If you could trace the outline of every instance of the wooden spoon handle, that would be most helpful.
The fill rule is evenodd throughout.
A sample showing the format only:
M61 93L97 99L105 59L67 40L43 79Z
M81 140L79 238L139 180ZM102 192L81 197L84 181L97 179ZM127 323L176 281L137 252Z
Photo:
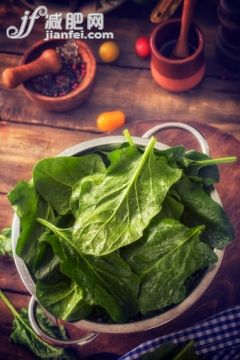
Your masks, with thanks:
M33 77L47 73L56 73L60 71L62 64L61 59L54 49L49 49L44 51L38 59L29 63L15 67L5 69L2 74L2 80L4 85L9 88L16 88L17 86Z
M159 23L162 21L164 21L170 18L172 14L176 11L177 7L181 4L182 0L159 0L159 1L154 8L151 13L150 18L153 23Z

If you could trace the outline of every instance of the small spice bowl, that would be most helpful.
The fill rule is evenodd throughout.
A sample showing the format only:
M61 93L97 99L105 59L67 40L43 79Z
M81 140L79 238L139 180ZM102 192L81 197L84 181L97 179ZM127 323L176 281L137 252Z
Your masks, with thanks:
M79 40L75 40L78 47L83 63L85 63L85 74L80 83L75 86L67 94L60 96L46 96L36 91L31 80L29 80L23 83L23 89L27 97L31 99L32 101L45 110L61 112L73 109L79 106L89 95L95 78L96 70L96 60L90 48L83 42ZM41 40L37 42L24 53L21 64L25 64L35 60L41 55L44 50L49 49L55 49L63 46L67 42L64 40L49 40L47 41Z
M188 57L181 59L172 58L171 53L176 43L180 30L181 21L178 19L173 19L162 23L155 28L151 36L150 42L152 51L151 64L151 72L154 80L161 86L169 91L176 92L180 92L189 90L198 85L204 77L205 73L204 44L204 38L202 32L196 25L192 24L190 31L189 40L190 54Z

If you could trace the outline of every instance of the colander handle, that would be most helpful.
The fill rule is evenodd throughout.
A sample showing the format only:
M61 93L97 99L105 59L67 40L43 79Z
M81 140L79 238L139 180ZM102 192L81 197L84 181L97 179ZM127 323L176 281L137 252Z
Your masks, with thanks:
M76 345L82 346L87 344L89 343L96 338L99 334L97 333L92 332L87 335L75 340L60 340L50 336L44 332L40 326L39 326L36 314L38 303L34 297L32 296L29 302L28 311L28 316L30 324L33 329L38 336L45 341L50 344L54 346L62 347L66 347ZM56 318L52 317L51 319L53 323L57 324Z
M146 132L141 136L144 138L149 138L156 133L161 131L165 129L174 128L179 128L185 130L189 132L195 137L199 144L201 148L202 153L209 155L209 148L208 144L206 140L200 132L191 126L180 122L168 122L166 123L160 124L152 128Z

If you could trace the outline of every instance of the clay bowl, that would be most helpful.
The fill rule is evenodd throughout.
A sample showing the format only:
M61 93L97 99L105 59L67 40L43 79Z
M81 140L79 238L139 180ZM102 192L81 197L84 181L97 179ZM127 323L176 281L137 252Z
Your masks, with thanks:
M36 104L45 110L61 112L73 109L79 106L88 96L90 92L95 78L96 70L96 61L94 56L90 48L83 42L79 40L76 40L80 52L84 62L86 63L86 75L78 86L67 94L63 96L55 97L44 96L33 90L31 82L27 81L28 82L23 83L23 89L27 97L33 101ZM49 40L47 41L41 40L37 42L25 52L22 59L21 64L27 63L37 59L41 54L45 50L51 48L55 49L56 47L65 45L66 40Z
M192 24L190 31L189 40L191 51L189 56L183 59L177 59L171 58L171 54L179 34L180 30L180 19L172 19L157 26L152 33L150 41L152 53L151 62L151 71L153 78L159 85L168 90L174 92L180 92L189 90L198 85L204 77L205 71L204 48L204 38L202 33L196 25Z

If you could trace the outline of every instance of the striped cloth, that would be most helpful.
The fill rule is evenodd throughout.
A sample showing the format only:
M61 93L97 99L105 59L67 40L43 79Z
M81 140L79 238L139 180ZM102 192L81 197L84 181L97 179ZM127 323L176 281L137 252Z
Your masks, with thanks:
M240 305L217 314L195 325L183 330L147 341L141 344L126 354L120 357L119 360L135 360L140 359L143 354L150 352L160 347L163 342L172 342L180 345L194 339L195 344L195 351L200 357L200 359L209 360L240 360Z

